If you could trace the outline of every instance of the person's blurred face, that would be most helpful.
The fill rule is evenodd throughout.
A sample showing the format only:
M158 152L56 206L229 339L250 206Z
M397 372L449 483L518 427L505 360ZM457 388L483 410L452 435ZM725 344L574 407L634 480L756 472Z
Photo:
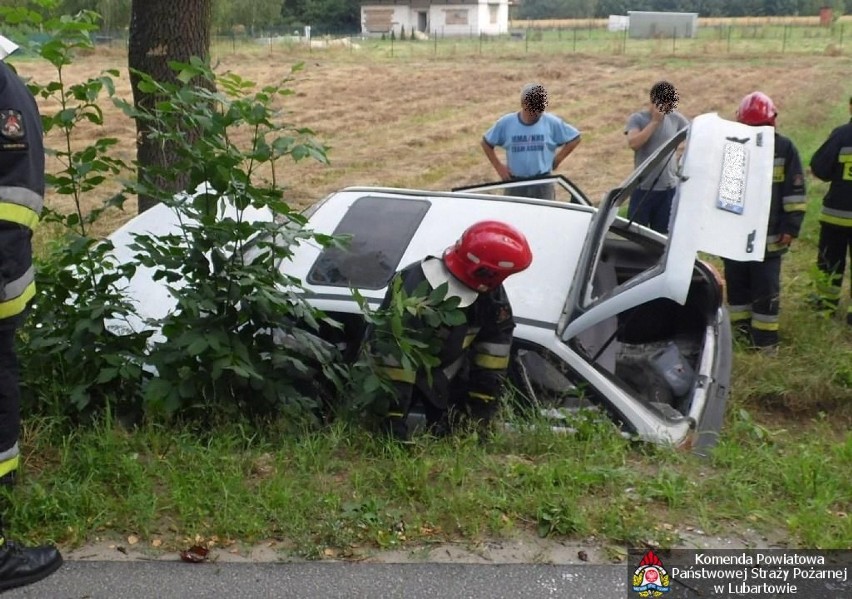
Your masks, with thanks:
M676 88L670 83L666 81L661 81L654 85L651 90L650 95L651 104L666 115L676 109L679 98Z
M539 115L545 111L548 103L547 91L541 86L536 86L527 93L522 104L523 108L530 113L535 115Z

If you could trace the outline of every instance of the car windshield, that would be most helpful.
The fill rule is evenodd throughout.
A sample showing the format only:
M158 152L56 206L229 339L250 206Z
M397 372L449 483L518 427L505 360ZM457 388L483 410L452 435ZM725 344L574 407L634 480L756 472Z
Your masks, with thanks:
M332 234L343 243L343 247L328 246L322 251L308 273L307 282L318 285L380 289L386 286L396 271L402 257L431 204L425 200L408 200L366 196L354 201Z

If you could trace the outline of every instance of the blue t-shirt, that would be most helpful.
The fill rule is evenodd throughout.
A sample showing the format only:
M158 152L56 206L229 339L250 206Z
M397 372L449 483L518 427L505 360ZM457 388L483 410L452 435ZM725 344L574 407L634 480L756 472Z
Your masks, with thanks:
M519 112L503 115L484 135L484 140L493 147L504 147L507 155L507 166L513 177L523 178L550 173L557 148L578 138L581 132L555 115L544 112L534 124L526 124L521 121Z

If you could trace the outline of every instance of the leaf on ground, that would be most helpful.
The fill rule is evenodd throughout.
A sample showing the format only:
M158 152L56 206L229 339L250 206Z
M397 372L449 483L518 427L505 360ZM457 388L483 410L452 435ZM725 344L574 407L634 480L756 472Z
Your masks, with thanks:
M200 545L194 545L187 550L181 551L180 554L181 560L190 563L200 563L205 562L208 558L209 551L207 548Z

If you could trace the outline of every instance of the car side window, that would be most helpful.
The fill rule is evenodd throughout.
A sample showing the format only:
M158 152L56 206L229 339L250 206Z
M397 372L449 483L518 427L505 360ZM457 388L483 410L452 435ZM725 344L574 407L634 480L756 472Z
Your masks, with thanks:
M354 201L338 224L333 233L342 243L342 247L330 246L323 249L308 274L307 282L317 285L352 287L367 289L380 289L386 286L394 274L405 251L431 205L427 200L365 196Z

